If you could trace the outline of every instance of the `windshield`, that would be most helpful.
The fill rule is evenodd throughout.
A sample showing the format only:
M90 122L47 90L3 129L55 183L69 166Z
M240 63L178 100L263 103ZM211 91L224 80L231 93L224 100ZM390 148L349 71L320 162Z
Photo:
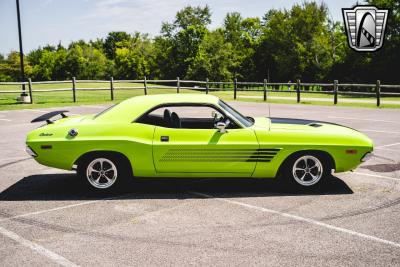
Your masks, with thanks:
M224 101L220 100L219 101L219 106L224 110L231 115L243 125L246 127L248 127L252 125L253 123L253 121L248 118L244 116L226 103Z

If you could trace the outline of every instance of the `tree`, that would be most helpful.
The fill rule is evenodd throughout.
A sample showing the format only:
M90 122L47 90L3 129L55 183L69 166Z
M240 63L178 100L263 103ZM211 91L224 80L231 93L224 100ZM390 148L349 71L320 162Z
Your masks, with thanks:
M150 40L148 39L147 35L141 35L137 34L134 38L131 39L129 45L126 47L121 48L117 48L116 53L115 64L116 72L116 76L121 79L141 79L145 76L151 76L155 65L154 52L154 46Z
M9 81L20 81L21 79L20 62L20 56L19 52L13 51L8 54L7 59L4 59L0 60L0 80ZM28 63L25 59L24 64L25 74L29 77L32 71L32 69L30 65Z
M121 32L110 32L106 38L103 46L105 53L108 59L114 60L116 55L116 50L117 48L121 48L127 45L130 41L131 36L128 33L119 31Z
M194 62L199 51L200 45L205 37L208 33L207 27L211 20L211 14L208 6L203 7L193 7L189 6L177 12L175 20L173 24L163 23L162 30L162 37L156 38L156 47L163 50L157 52L157 60L164 70L166 70L162 77L170 78L179 76L182 77L186 77L189 69Z
M327 9L324 3L319 5L315 2L305 3L301 5L294 5L291 10L271 10L264 15L263 24L264 25L261 39L254 60L257 67L259 78L265 77L269 69L273 80L285 81L290 80L301 79L309 81L318 81L323 79L327 70L329 70L333 63L331 50L329 29L327 25Z
M231 57L233 52L233 47L231 43L226 43L224 40L224 35L222 29L218 29L214 31L209 33L204 39L199 48L199 51L196 56L192 64L189 68L186 76L191 79L199 79L204 80L206 77L213 81L225 81L233 79L233 75L231 71L232 65Z

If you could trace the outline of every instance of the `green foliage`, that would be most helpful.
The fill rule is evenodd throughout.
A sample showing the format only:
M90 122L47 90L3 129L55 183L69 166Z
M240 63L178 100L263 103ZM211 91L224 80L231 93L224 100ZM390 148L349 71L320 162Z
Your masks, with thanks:
M108 59L115 59L116 55L116 49L119 48L123 47L127 44L128 44L131 38L131 37L128 33L124 32L110 32L106 38L103 45L104 51Z
M19 53L14 51L10 53L9 53L6 60L3 56L0 62L0 81L20 81L21 79L20 68L20 60ZM25 73L27 76L31 75L32 71L32 69L30 65L25 61L24 63Z
M237 12L227 14L221 27L210 30L211 11L208 6L188 6L177 12L175 18L168 22L162 23L160 35L153 38L141 33L110 32L105 39L98 39L87 42L81 40L70 43L68 47L47 45L32 51L26 57L26 74L34 80L61 80L75 78L80 79L101 79L113 77L117 79L141 79L145 76L156 79L174 79L178 76L182 79L209 79L215 81L233 80L232 79L261 81L267 77L271 81L282 82L299 79L310 82L338 80L342 82L373 82L378 79L385 83L400 83L400 76L396 73L400 68L400 5L398 0L368 0L367 2L382 8L390 8L391 12L388 19L385 46L377 53L357 53L349 48L342 23L332 21L324 3L304 2L282 10L273 9L266 12L263 18L244 18ZM6 56L0 55L0 81L19 81L19 53L12 52Z
M116 48L115 66L116 64L115 74L118 78L123 79L141 79L145 76L153 75L151 72L154 67L154 46L152 42L145 36L136 35L134 39L133 37L126 46L121 48Z

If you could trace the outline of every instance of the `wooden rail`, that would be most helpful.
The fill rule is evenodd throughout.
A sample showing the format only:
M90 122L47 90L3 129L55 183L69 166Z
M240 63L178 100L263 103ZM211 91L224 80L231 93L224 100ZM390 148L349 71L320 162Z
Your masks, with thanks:
M300 103L302 94L307 93L314 93L332 95L334 104L339 103L338 95L352 95L375 96L377 106L381 106L381 96L400 96L400 85L392 85L382 84L379 80L372 84L348 83L339 83L338 79L330 83L302 83L299 79L295 82L278 83L276 82L268 82L265 78L263 82L257 82L239 81L235 79L232 81L211 81L207 78L205 81L193 80L182 80L178 77L174 80L148 80L145 76L143 80L114 80L112 76L109 80L76 80L74 76L72 80L58 81L32 81L29 78L27 82L0 82L0 85L19 86L28 85L30 98L32 104L34 101L34 93L49 92L71 91L73 103L77 101L77 91L110 91L110 98L114 101L114 93L118 90L145 90L142 92L146 95L149 89L160 88L158 89L169 88L175 88L177 93L182 89L190 89L199 91L203 91L207 94L211 91L233 91L233 97L237 100L238 92L247 91L251 91L262 92L263 101L267 101L268 96L268 92L296 93L296 101ZM47 89L35 89L36 86L41 84L70 84L70 87ZM100 88L78 88L77 84L84 84L87 83L98 83L106 85ZM17 94L22 92L19 90L0 90L0 94ZM143 86L117 86L121 83L137 83ZM381 89L392 89L391 92L382 92ZM357 88L357 91L347 90ZM282 91L281 87L288 87ZM319 90L313 90L316 86Z

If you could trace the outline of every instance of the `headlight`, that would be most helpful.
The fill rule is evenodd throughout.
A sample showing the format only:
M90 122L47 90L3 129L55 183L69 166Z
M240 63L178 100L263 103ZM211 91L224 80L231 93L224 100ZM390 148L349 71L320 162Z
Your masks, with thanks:
M28 146L26 146L26 151L29 155L33 157L37 157L37 154Z
M367 152L361 159L362 162L365 162L372 158L373 154L372 152Z

